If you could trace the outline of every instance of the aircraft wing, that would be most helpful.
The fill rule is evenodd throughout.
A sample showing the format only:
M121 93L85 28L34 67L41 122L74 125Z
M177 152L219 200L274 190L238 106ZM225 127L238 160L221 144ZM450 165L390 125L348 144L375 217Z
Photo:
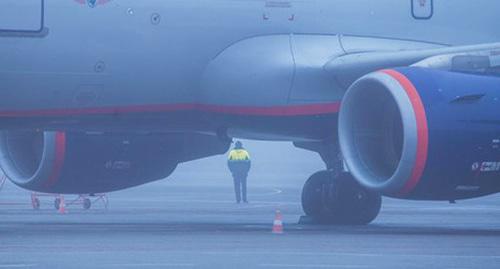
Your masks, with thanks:
M324 69L335 78L340 85L347 88L356 80L362 76L371 72L387 68L410 66L410 65L424 67L458 71L482 68L488 68L500 64L500 43L491 43L489 44L484 44L468 46L444 47L445 48L416 50L371 52L366 52L347 54L333 59L324 65Z

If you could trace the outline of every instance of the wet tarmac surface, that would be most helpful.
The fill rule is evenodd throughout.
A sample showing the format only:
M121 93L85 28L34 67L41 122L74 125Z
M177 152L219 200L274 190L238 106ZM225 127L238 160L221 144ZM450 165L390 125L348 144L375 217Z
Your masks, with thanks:
M307 175L322 167L315 156L295 153L281 163L279 170L271 169L268 162L257 162L249 180L249 204L234 204L231 180L223 169L213 169L214 164L223 162L224 156L181 166L172 178L129 190L109 194L109 207L106 211L100 203L93 204L91 210L83 210L80 205L68 205L66 214L59 214L53 207L53 197L43 197L40 211L31 209L29 194L8 183L0 193L0 268L484 268L500 268L500 194L451 204L440 202L420 202L385 199L381 213L373 223L367 226L317 226L296 224L301 215L300 194L302 185ZM282 210L285 234L278 235L270 233L276 209ZM67 202L73 197L66 196Z

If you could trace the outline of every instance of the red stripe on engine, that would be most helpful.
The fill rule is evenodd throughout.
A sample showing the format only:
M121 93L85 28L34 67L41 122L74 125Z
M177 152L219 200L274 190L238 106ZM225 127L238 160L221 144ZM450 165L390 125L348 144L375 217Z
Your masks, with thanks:
M66 136L64 132L57 132L55 138L55 155L54 162L52 168L52 170L45 186L46 187L50 187L54 185L59 179L61 175L63 167L66 151Z
M210 105L206 104L166 104L144 105L117 107L84 108L66 109L47 109L19 111L0 111L0 117L31 117L54 116L96 115L122 114L133 113L154 113L165 112L188 111L195 111L228 114L250 116L301 116L325 114L338 113L340 108L340 101L333 103L313 104L266 107L240 106Z
M425 109L419 94L412 82L404 75L394 70L382 70L382 72L387 74L396 79L406 92L412 105L415 115L417 127L417 145L416 160L410 177L404 186L399 192L398 194L402 196L409 194L418 184L424 172L428 154L428 124Z

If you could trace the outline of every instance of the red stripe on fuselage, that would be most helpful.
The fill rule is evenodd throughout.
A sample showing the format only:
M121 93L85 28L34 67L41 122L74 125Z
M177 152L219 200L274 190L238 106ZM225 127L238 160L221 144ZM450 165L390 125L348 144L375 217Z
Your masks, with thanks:
M50 187L54 186L59 179L61 175L65 158L66 150L66 136L64 132L57 132L55 136L55 156L51 172L47 181L45 185L45 187Z
M417 145L416 160L410 177L404 186L399 192L398 194L402 196L409 194L418 184L423 174L427 160L428 150L428 124L425 109L419 94L412 82L404 75L394 70L383 70L382 72L389 75L398 81L405 91L409 98L413 108L415 115L417 127Z
M327 114L338 113L340 106L340 102L334 103L315 104L263 107L241 106L208 105L206 104L167 104L143 105L116 107L77 108L59 109L20 110L16 111L0 111L0 117L50 117L88 115L109 115L118 114L149 113L173 112L182 111L194 111L227 114L250 116L301 116Z
M196 108L197 110L215 113L228 114L240 115L259 116L299 116L316 115L325 114L338 113L340 108L340 102L336 103L320 104L298 105L283 106L267 107L246 107L230 106L208 105L197 105Z

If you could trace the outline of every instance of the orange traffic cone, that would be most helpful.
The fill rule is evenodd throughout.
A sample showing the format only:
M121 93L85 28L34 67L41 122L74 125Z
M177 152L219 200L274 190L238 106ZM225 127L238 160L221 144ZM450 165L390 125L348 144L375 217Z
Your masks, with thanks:
M65 208L65 204L64 197L62 194L60 197L59 210L57 211L61 214L65 214L67 213Z
M273 223L273 227L272 232L274 234L281 234L284 232L283 229L282 215L280 211L281 210L277 210L276 212L275 219Z

